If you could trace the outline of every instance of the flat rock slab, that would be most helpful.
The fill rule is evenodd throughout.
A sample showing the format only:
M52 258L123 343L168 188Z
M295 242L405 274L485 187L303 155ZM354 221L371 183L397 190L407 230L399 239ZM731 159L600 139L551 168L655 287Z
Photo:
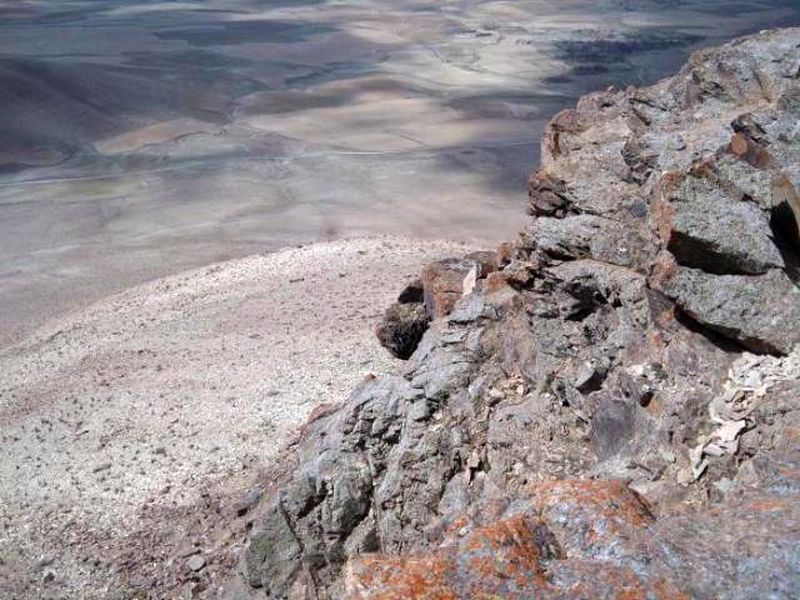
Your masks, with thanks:
M714 275L695 269L671 266L664 269L664 276L655 276L653 285L674 299L680 308L693 319L738 342L752 351L788 354L796 344L800 343L800 289L782 270L772 270L765 274L756 276L736 275Z
M774 236L769 223L769 214L754 202L745 200L740 194L734 195L704 179L688 176L683 178L656 213L656 226L669 251L675 256L679 264L718 274L762 274L771 269L785 267L784 261L774 241Z

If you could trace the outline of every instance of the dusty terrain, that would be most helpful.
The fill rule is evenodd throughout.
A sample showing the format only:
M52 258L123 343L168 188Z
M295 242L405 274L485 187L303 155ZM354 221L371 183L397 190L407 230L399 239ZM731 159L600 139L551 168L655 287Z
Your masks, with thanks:
M368 373L393 372L397 366L374 342L370 327L404 281L429 260L463 252L461 245L393 239L324 244L207 267L213 263L302 243L379 233L462 239L488 246L521 228L524 181L540 155L538 139L548 117L590 88L651 81L676 67L691 49L763 27L797 22L800 12L794 0L657 2L645 0L493 2L302 1L193 3L60 1L21 3L0 0L0 447L5 460L0 465L0 597L158 597L162 590L215 593L218 573L230 574L264 478L278 449L317 404L341 399Z
M37 3L0 0L0 341L1 347L59 311L83 305L135 284L210 263L298 243L371 233L498 242L513 235L519 224L522 189L529 169L538 161L538 140L547 118L586 91L617 84L648 83L678 67L690 49L765 27L799 21L800 9L793 0L694 0L664 3L647 0L423 1L416 0L220 2L178 2L51 0Z
M396 237L314 245L212 266L134 288L51 323L20 344L0 353L0 440L3 456L0 472L0 597L129 598L133 588L149 589L149 569L171 581L180 575L195 541L203 554L212 553L215 543L242 535L227 528L226 517L256 479L256 467L266 466L291 433L320 401L340 401L365 375L395 371L395 362L376 342L371 329L398 285L417 274L422 263L466 250L461 244L416 242ZM209 541L205 535L214 527L221 528L220 538Z

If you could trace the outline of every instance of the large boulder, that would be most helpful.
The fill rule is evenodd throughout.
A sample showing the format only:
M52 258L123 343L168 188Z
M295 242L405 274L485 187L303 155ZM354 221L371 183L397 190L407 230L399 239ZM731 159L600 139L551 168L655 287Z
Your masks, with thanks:
M657 218L655 225L665 247L675 258L679 264L715 274L732 274L755 275L763 274L772 269L783 269L785 264L770 226L770 214L743 193L735 194L704 178L687 175L677 181L670 181L660 193L656 194Z

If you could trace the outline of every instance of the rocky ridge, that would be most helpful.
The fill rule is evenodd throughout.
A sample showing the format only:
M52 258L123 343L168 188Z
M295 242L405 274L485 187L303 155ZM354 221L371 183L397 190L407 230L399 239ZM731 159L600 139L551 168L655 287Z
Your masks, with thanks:
M430 265L390 311L378 334L396 355L411 356L404 376L368 378L343 405L321 406L303 428L271 493L266 494L242 561L244 578L270 598L714 598L793 597L800 588L800 411L800 291L798 285L800 194L800 29L785 29L756 35L696 54L676 76L648 88L611 89L590 95L552 119L542 142L542 165L529 182L529 222L518 240L494 253Z

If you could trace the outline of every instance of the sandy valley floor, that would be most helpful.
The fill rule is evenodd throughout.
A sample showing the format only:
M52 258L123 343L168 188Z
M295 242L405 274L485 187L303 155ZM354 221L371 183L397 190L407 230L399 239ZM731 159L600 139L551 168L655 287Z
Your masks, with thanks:
M800 22L797 0L524 0L220 0L213 2L163 2L147 0L0 0L0 348L49 317L143 282L215 262L294 244L372 234L393 234L429 239L469 239L493 244L514 234L520 222L526 176L538 159L538 142L545 120L590 89L651 81L676 69L692 49L760 28Z

